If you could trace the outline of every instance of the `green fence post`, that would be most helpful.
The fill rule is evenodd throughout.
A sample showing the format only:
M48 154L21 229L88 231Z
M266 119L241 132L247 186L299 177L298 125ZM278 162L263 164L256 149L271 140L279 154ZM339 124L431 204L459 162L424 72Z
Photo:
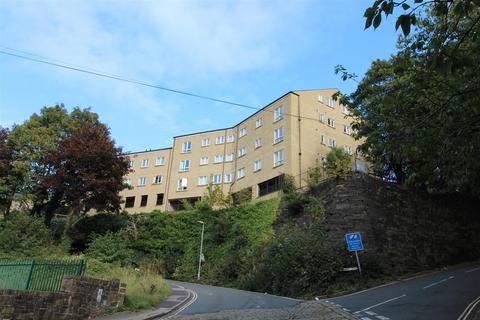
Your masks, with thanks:
M30 283L33 272L35 261L35 259L33 259L31 265L31 266L27 280L25 290L28 290Z

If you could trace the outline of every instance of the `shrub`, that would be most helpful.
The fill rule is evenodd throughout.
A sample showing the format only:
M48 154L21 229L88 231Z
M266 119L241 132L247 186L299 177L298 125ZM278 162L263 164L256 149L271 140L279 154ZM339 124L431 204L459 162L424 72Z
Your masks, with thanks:
M310 296L316 294L321 294L335 281L344 262L344 258L338 248L328 242L325 232L320 224L316 224L310 228L301 228L294 226L286 226L280 230L276 236L258 255L257 270L251 271L247 281L244 285L249 289L264 291L287 296Z
M107 263L117 262L123 265L131 264L134 260L134 252L129 246L129 240L126 234L122 231L115 233L109 231L104 235L94 235L86 252L87 257L95 258L102 262Z
M107 264L95 259L88 259L87 264L86 275L99 278L108 279L118 279L127 285L126 290L125 302L124 307L129 310L137 310L154 308L170 294L171 290L169 286L160 275L143 269L138 270L128 267L121 267L117 264Z
M0 254L5 257L9 256L14 257L42 257L56 251L52 244L53 244L52 237L50 231L46 226L43 219L29 215L25 213L12 213L7 216L1 225L0 236Z
M324 173L324 169L317 165L317 166L314 167L309 169L307 173L307 186L309 190L311 190L317 187L321 182L325 175Z
M250 186L249 188L245 188L237 192L232 194L232 199L233 205L237 206L243 204L249 203L252 199L252 189Z
M116 232L126 227L130 219L126 213L122 213L118 214L114 213L99 213L94 215L84 217L72 225L68 231L68 235L72 240L72 250L75 252L83 252L88 247L89 243L92 239L92 234L100 235L104 235L108 232Z
M338 177L336 178L344 179L350 172L352 168L352 157L343 150L338 148L334 148L326 155L326 161L325 165L326 169L328 175Z

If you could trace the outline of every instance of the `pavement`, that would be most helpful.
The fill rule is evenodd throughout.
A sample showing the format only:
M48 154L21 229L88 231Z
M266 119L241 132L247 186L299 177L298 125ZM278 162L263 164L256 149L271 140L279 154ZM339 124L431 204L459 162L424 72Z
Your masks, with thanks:
M412 319L459 320L471 320L480 306L476 305L472 310L468 318L459 318L464 311L480 296L480 267L478 264L448 269L438 272L401 281L348 295L325 300L325 302L357 315L363 320L393 320L397 319L408 320Z

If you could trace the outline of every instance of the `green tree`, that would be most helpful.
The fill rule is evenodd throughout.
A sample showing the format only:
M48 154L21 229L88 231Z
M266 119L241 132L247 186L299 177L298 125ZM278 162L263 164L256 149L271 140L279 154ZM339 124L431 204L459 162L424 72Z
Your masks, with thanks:
M39 188L40 182L48 173L49 168L45 162L45 158L52 152L56 150L61 140L68 135L81 124L98 120L98 115L87 109L76 108L69 114L63 104L50 107L46 107L42 108L39 114L34 114L24 123L13 128L9 138L9 143L13 150L14 161L13 166L13 172L17 173L16 185L14 186L15 192L15 200L20 202L33 211L39 213L44 210L45 201L48 196L44 189Z
M333 148L327 155L325 165L326 171L328 175L343 179L351 172L352 168L352 157L343 150L338 148Z
M462 14L464 8L460 1L444 1L450 4L447 15L440 17L434 7L424 12L422 19L417 19L415 30L407 38L399 37L398 52L389 59L374 61L354 93L341 98L342 102L349 105L353 115L356 138L363 140L359 150L374 164L376 169L384 178L431 192L463 192L478 196L480 192L480 167L476 152L480 147L480 129L478 125L480 117L480 43L478 37L480 30L480 8L470 2L468 13ZM343 79L355 77L338 67Z

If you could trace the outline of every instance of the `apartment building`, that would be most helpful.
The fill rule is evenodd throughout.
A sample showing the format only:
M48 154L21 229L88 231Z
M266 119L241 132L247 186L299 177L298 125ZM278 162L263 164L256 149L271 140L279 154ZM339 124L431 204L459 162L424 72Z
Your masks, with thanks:
M252 200L264 199L277 195L284 175L288 174L294 176L298 186L304 186L308 169L321 164L332 147L340 147L356 158L355 151L359 143L352 138L348 110L331 97L338 89L323 89L321 90L305 90L288 92L233 127L178 136L174 137L173 146L169 148L138 152L128 154L132 171L125 179L131 188L123 190L121 195L124 200L123 207L128 212L148 212L156 209L164 211L176 210L180 208L182 199L194 202L203 196L209 183L220 186L225 193L235 193L247 188L251 188ZM366 164L358 159L354 162L366 171Z

